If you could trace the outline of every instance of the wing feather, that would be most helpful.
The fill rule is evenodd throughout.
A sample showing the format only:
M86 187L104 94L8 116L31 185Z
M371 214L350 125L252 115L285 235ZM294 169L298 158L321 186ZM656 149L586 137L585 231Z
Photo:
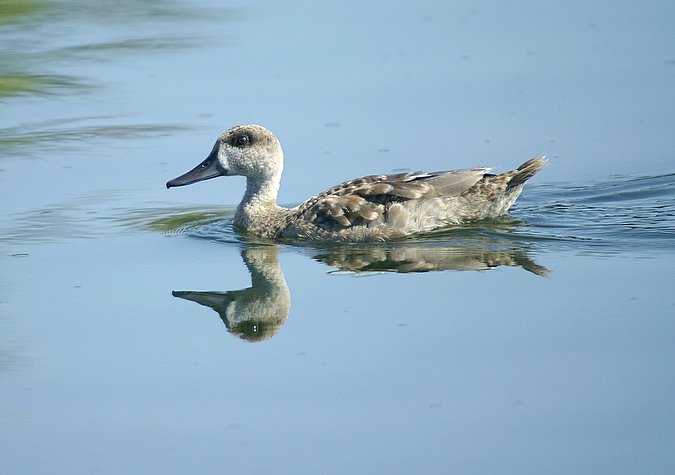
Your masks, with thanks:
M406 201L438 197L449 197L459 195L478 182L489 169L482 168L464 170L437 172L433 173L421 172L368 176L344 182L314 196L296 208L298 217L324 228L335 230L361 225L367 226L387 220L401 220L405 214L404 205Z

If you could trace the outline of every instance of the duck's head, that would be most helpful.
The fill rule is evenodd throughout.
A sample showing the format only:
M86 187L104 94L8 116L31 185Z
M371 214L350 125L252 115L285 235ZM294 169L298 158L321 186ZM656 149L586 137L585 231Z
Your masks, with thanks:
M274 134L262 126L256 125L240 125L229 129L219 137L207 158L193 169L182 175L167 182L167 188L187 185L220 176L228 176L237 175L255 179L264 180L274 179L279 177L283 168L283 154L280 143Z

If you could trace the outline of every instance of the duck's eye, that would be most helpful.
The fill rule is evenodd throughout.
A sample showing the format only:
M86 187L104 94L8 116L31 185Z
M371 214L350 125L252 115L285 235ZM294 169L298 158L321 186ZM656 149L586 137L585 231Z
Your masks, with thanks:
M247 135L242 135L240 136L235 138L235 145L241 147L242 147L246 146L250 144L250 137Z

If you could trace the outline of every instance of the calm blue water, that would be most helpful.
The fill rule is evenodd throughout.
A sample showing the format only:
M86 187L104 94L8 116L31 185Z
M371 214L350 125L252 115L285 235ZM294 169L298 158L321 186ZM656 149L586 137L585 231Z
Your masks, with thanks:
M675 296L671 270L675 264L675 105L674 6L669 1L620 6L612 2L545 4L539 2L295 3L121 2L63 2L3 2L0 7L0 433L3 473L607 473L673 473L675 430ZM387 171L491 166L502 172L541 152L551 163L530 182L509 217L387 244L348 246L256 242L231 230L232 213L243 191L242 179L219 179L168 192L163 183L204 159L218 133L235 123L259 122L278 133L288 157L279 201L290 205L344 179Z

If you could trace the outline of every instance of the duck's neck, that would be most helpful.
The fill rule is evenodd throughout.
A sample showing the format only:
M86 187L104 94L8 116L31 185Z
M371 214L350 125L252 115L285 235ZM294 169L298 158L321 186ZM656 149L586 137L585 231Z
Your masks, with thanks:
M242 200L238 206L234 219L234 224L253 234L264 237L273 237L281 224L286 209L278 206L276 200L279 188L280 177L274 177L266 179L252 178L248 177L246 191Z
M248 248L242 252L242 256L247 267L251 275L252 283L252 287L267 291L271 289L276 289L288 291L287 285L278 258L278 249L274 246Z

